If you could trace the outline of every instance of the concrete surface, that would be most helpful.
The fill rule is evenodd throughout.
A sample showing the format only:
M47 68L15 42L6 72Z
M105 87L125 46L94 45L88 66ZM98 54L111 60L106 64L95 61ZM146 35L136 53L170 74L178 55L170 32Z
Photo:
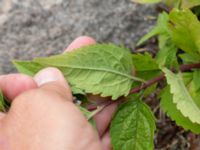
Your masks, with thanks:
M145 33L148 32L155 20L148 20L149 16L153 16L156 14L153 6L136 5L129 0L0 0L0 74L14 72L15 70L10 62L13 59L29 59L40 56L46 56L59 53L75 38L82 35L88 35L94 37L99 42L112 42L118 44L124 44L128 47L133 49L137 40Z

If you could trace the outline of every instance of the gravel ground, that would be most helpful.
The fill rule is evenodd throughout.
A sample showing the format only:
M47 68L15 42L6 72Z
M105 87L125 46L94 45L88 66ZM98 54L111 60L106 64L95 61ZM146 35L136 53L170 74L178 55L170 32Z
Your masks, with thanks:
M133 49L137 40L153 26L150 26L156 22L149 17L157 15L153 6L136 5L129 0L0 0L0 73L9 73L15 71L10 61L13 59L30 59L39 56L46 56L58 53L60 52L75 38L82 35L88 35L94 37L99 42L112 42L118 44L124 44L128 47Z

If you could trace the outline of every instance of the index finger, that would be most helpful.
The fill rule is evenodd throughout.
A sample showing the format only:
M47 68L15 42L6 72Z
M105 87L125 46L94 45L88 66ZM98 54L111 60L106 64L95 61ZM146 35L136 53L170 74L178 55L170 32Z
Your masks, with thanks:
M84 46L95 44L96 42L93 38L86 36L82 36L80 37L79 37L76 39L68 46L64 52L69 52Z

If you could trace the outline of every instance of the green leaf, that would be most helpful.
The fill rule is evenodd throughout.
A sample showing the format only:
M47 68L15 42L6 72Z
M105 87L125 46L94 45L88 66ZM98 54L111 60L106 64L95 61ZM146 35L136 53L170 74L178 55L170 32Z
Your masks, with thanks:
M160 106L163 111L174 121L176 122L176 124L182 127L186 130L190 130L195 133L198 134L200 133L200 124L194 123L190 121L190 119L182 115L182 113L176 108L176 104L174 103L173 102L173 96L170 92L170 89L168 85L166 88L162 90L160 94L161 100Z
M121 96L127 96L132 85L133 81L145 81L136 77L132 76L132 70L131 72L133 66L130 52L123 47L118 47L112 44L97 44L95 45L87 46L76 50L72 52L47 58L37 58L33 61L45 66L50 66L59 68L63 73L71 85L83 90L87 93L100 94L104 97L107 96L112 96L112 99L116 99Z
M200 89L200 70L198 69L199 70L195 70L193 74L193 80L195 92L199 91Z
M169 17L170 21L169 27L172 33L172 38L175 44L181 49L192 56L198 56L200 59L200 23L197 17L189 10L179 10L175 9L170 13Z
M144 98L155 92L157 87L157 83L154 84L150 86L144 90L143 95Z
M160 70L153 70L151 71L139 71L136 73L137 77L144 78L142 79L149 80L159 75L161 72ZM138 82L137 85L141 85L141 83L139 84ZM134 84L136 84L135 82Z
M13 63L19 72L22 73L32 76L33 76L39 71L44 68L42 65L35 62L27 61L20 61L14 60Z
M185 8L190 8L200 5L200 1L198 0L182 0L182 6L180 7Z
M164 34L164 33L168 32L168 28L167 25L169 17L167 13L163 12L164 13L159 14L157 22L157 25L149 32L141 38L137 44L137 46L141 45L142 44L146 41L152 37L160 34Z
M132 60L136 70L136 72L141 71L148 71L155 70L159 70L158 64L157 64L156 60L152 58L152 57L149 53L146 53L142 54L133 54L132 56Z
M116 113L113 118L111 125L110 132L113 149L114 150L153 150L154 146L153 141L154 137L155 125L155 119L149 107L140 100L138 99L133 99L133 98L128 101L120 106L119 107Z
M171 36L171 35L170 31L168 27L169 16L165 11L158 16L157 25L148 33L139 41L137 45L140 45L150 38L154 36L158 35L159 46L159 50L156 56L156 60L159 65L159 66L176 67L178 66L177 57L176 59L177 48L172 41Z
M181 73L175 74L173 73L169 70L165 68L164 67L163 71L165 74L167 81L167 82L170 86L170 91L173 95L173 102L177 105L177 109L184 115L182 116L188 117L191 121L191 122L200 124L200 109L194 101L188 91L185 85L183 80L182 75Z
M146 53L142 54L132 54L132 59L134 67L135 65L136 72L136 76L143 79L148 80L156 76L160 73L160 70L156 61L149 53Z
M136 76L143 79L148 80L149 80L159 75L161 72L155 59L148 53L143 53L145 54L134 54L132 55L133 65L135 66L136 72ZM146 96L153 92L155 90L156 86L156 84L153 85L144 90L144 95ZM141 83L133 83L132 89L133 88L141 85Z
M142 54L132 54L132 59L134 67L135 65L136 72L136 76L143 79L148 80L156 76L160 73L160 70L156 61L149 53L146 53Z
M156 3L163 1L161 0L131 0L134 2L143 4Z
M0 112L6 112L6 111L8 108L9 107L7 102L6 102L2 92L0 90Z
M196 104L199 108L200 107L200 103L199 99L200 95L200 91L199 88L200 90L199 81L199 69L195 69L193 72L183 73L182 73L185 86L186 86L188 91L193 99L193 100Z
M184 53L183 54L179 54L179 56L182 60L184 64L198 63L200 62L200 60L198 56L194 57L196 56L191 56L190 54Z
M160 67L161 67L165 66L170 68L172 67L176 68L174 67L178 67L177 56L176 58L177 51L178 51L176 46L169 40L170 41L165 41L165 44L161 47L156 56L156 60Z
M149 32L140 39L136 45L136 46L140 46L141 45L148 40L153 37L159 34L159 30L160 32L159 28L156 27L158 26L155 27Z
M165 3L168 7L173 8L180 8L181 2L183 0L164 0Z
M171 37L171 33L168 27L169 16L168 14L164 12L159 16L157 25L159 29L158 41L159 43L159 50L156 56L157 63L158 63L160 67L166 66L167 67L176 67L178 66L177 57L176 59L177 48L172 41Z
M0 111L2 112L3 111L4 112L5 111L4 100L2 92L0 90Z
M73 94L78 94L85 95L86 94L83 90L78 88L74 86L71 86L71 90Z
M182 74L183 80L185 85L188 86L186 85L190 84L190 82L192 82L193 77L193 73L187 72L183 73Z
M20 61L14 60L13 63L14 64L18 71L18 72L32 76L33 76L42 69L45 67L40 64L35 62L29 61ZM72 86L71 89L73 94L80 94L85 95L84 91L74 86Z

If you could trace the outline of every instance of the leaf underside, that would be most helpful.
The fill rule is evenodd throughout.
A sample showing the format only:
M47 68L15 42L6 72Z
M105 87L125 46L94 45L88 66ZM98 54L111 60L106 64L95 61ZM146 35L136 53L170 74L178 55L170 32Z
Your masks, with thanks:
M190 130L194 133L199 134L200 132L200 124L195 123L191 122L189 118L182 115L182 113L176 108L176 104L174 103L173 102L173 96L170 92L170 89L168 85L166 88L162 90L161 95L161 101L160 106L163 111L166 112L166 113L172 120L176 122L176 124L182 127L186 130Z
M182 116L188 117L191 121L191 122L200 124L200 109L194 101L191 96L184 84L183 79L181 73L175 74L173 73L169 70L165 68L164 67L163 71L165 74L167 81L167 82L170 86L170 91L173 95L173 102L178 106L176 106L179 111L184 115Z
M45 67L37 63L29 61L20 61L14 60L12 61L15 66L20 73L23 73L28 75L33 76L39 71Z
M40 64L43 66L50 66L59 68L63 73L71 85L78 88L83 90L87 93L100 94L104 97L108 96L112 96L113 101L114 100L121 96L127 96L134 80L139 81L143 81L133 76L131 72L133 66L131 58L131 55L129 51L123 47L118 47L112 44L97 44L95 45L87 46L76 50L72 52L60 55L50 57L46 58L37 58L33 61Z

